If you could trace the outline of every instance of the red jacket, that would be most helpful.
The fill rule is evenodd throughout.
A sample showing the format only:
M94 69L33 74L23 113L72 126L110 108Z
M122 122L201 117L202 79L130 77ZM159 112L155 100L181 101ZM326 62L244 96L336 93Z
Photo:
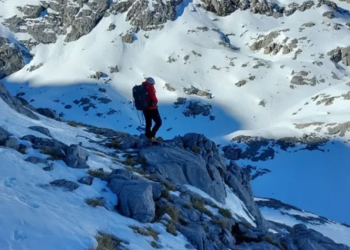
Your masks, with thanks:
M148 94L147 100L150 106L146 109L151 110L157 109L158 100L156 96L156 91L153 85L147 82L143 82L142 85L144 85Z

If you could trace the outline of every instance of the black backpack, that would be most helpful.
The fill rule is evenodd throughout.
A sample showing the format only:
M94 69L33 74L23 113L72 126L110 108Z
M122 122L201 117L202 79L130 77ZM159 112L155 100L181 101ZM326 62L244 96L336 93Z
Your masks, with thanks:
M146 87L143 85L135 85L132 90L133 94L134 102L134 104L137 110L145 110L148 106L147 98L147 94Z

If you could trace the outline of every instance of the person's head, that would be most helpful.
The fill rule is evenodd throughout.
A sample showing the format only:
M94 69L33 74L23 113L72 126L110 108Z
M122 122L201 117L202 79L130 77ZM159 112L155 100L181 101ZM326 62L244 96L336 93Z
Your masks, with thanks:
M144 80L146 80L146 82L151 83L149 84L155 85L155 81L152 77L148 77Z

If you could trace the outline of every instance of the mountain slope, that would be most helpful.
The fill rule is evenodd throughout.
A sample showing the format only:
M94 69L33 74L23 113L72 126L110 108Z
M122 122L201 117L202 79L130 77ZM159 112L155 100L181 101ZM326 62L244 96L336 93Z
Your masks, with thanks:
M58 116L67 120L139 134L143 131L142 117L132 106L131 87L142 82L145 76L155 77L163 124L159 134L165 139L195 131L224 146L229 145L230 151L224 150L226 158L236 160L240 165L253 165L252 176L265 174L253 180L254 194L265 197L273 197L341 222L349 222L348 211L347 178L349 173L345 158L349 151L349 81L350 49L348 40L350 24L349 1L272 1L233 1L229 4L221 1L200 0L190 1L57 1L1 0L0 5L0 76L12 94L22 98L36 108L53 108ZM19 126L12 118L4 123L5 129ZM68 142L75 143L71 137Z

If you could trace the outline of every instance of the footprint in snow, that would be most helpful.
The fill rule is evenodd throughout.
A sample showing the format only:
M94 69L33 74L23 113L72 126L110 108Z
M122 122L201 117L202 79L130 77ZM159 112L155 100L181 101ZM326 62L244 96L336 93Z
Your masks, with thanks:
M16 229L13 234L13 238L16 242L17 241L25 240L27 237L25 233L23 231Z
M9 188L11 188L15 186L16 186L16 178L14 177L9 177L4 181L4 185Z

